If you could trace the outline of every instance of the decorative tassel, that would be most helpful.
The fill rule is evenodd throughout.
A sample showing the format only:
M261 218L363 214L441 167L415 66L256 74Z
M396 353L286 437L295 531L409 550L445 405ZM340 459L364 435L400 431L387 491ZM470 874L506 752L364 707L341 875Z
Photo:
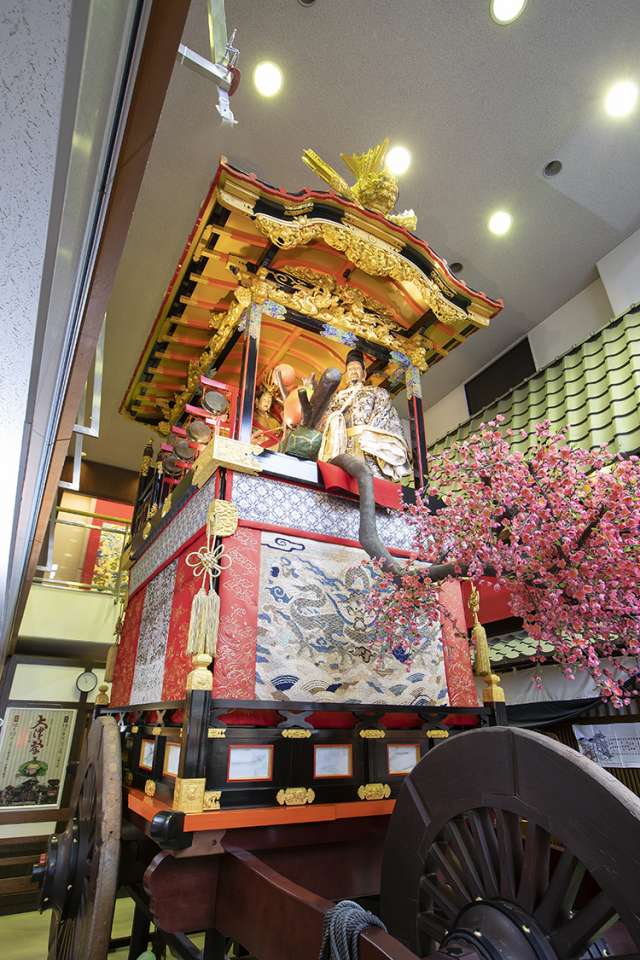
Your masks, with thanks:
M483 703L505 702L505 696L499 676L492 671L488 641L485 628L479 621L479 612L480 598L476 586L472 582L469 600L469 606L473 619L472 636L475 646L475 674L483 679L485 686L483 690Z
M192 600L188 637L187 654L206 654L213 658L216 654L217 637L219 624L220 601L217 592L211 587L207 593L205 586L206 576L200 588Z
M118 650L118 644L114 643L109 648L107 655L105 669L104 679L106 683L113 683L114 672Z

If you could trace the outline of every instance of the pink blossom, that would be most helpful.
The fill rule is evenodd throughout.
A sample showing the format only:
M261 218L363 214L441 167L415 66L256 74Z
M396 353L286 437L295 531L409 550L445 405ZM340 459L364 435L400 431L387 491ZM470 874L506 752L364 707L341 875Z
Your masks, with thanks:
M553 434L548 423L538 424L527 453L510 449L510 440L498 430L499 417L463 443L430 459L430 489L441 496L447 505L432 515L421 497L405 512L414 534L413 560L398 583L380 571L370 601L377 618L377 655L380 662L392 651L401 650L408 660L423 641L425 624L437 622L441 612L438 600L439 584L425 575L425 564L452 564L457 576L465 575L477 581L489 570L495 574L495 589L508 589L510 608L539 647L544 642L553 645L553 658L572 676L576 670L587 670L603 694L617 706L629 700L621 667L614 676L601 662L624 654L636 658L636 673L640 662L640 463L636 457L621 458L602 447L587 451L568 447L562 435Z

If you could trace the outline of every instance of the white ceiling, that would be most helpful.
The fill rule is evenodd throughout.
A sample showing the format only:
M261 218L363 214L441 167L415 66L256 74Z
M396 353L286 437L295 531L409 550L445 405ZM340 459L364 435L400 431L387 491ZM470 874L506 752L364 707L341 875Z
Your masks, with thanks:
M428 373L425 383L426 404L436 402L595 279L595 262L640 226L640 112L626 121L611 121L601 108L605 90L618 78L640 75L640 0L529 0L522 18L506 28L497 26L488 15L489 0L317 0L309 9L294 0L226 0L228 26L237 26L243 78L232 104L239 123L234 129L218 125L215 88L183 65L176 64L108 312L101 438L85 443L89 458L136 469L148 431L119 417L117 408L222 152L235 164L291 191L315 182L299 158L304 147L311 147L339 167L338 153L364 150L386 136L411 148L414 163L401 182L400 208L413 206L418 216L418 233L444 257L464 262L463 279L472 286L504 298L505 308L487 332L480 332ZM266 58L278 61L285 73L284 91L271 101L260 99L250 77L255 63ZM193 0L183 43L208 56L206 0ZM494 239L486 230L487 215L498 206L511 210L515 224L508 238ZM564 162L563 172L551 181L542 176L543 165L556 157Z

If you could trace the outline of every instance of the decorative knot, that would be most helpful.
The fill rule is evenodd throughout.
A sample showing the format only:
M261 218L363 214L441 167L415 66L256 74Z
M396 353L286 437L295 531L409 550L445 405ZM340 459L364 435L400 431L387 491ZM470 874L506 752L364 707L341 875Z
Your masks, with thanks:
M207 578L208 576L210 582L221 573L221 571L230 567L232 561L230 557L224 554L224 545L221 543L212 549L209 542L197 550L188 554L186 558L186 563L193 571L196 578L200 577Z

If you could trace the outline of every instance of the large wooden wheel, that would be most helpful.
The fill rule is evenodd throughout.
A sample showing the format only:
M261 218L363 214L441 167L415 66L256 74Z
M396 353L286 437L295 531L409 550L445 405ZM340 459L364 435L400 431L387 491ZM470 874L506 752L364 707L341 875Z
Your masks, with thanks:
M475 960L570 960L590 956L590 945L607 936L607 957L640 957L640 860L640 800L613 777L573 750L539 734L511 728L493 728L457 735L431 751L406 779L393 815L385 847L382 892L382 914L389 931L421 957Z
M47 853L33 872L41 884L41 910L52 908L48 954L48 960L106 960L110 937L117 886L120 845L122 794L120 739L116 721L110 717L99 717L91 726L81 756L71 801L72 815L63 833L50 838Z

